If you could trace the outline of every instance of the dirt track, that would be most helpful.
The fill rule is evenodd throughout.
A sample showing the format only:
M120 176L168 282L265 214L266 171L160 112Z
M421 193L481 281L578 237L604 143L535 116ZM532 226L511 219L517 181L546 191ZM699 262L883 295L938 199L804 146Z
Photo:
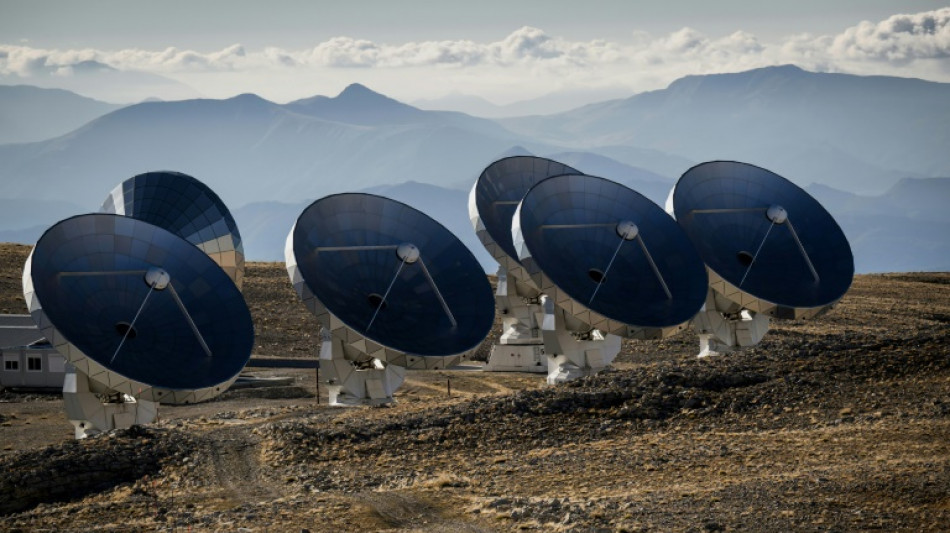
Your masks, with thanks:
M277 399L231 397L200 405L161 408L161 421L142 431L127 431L75 443L58 399L5 393L0 408L0 494L15 495L18 480L70 480L70 468L99 461L155 463L155 471L131 479L105 469L87 482L73 480L73 501L34 502L0 517L0 530L49 530L312 531L740 531L825 530L942 531L950 519L950 274L858 276L850 293L834 311L819 320L779 322L756 349L713 360L695 360L696 338L689 334L656 343L628 341L614 371L561 386L545 387L541 376L453 371L411 373L392 408L339 410L316 404L315 398ZM313 355L311 320L294 298L280 264L250 264L246 291L258 329L258 355ZM23 249L0 249L0 310L15 307ZM296 387L315 392L312 370L277 371L297 378ZM445 397L449 378L454 397Z

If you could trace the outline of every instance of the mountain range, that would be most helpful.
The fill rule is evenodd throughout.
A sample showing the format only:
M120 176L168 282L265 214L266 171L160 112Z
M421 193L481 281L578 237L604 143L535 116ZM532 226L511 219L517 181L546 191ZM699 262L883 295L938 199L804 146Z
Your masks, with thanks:
M949 198L945 179L950 172L950 85L909 79L812 73L793 67L774 67L738 73L680 78L666 89L580 107L563 113L492 120L453 111L423 111L354 83L335 97L316 96L278 105L250 93L223 100L150 101L119 108L62 91L18 87L20 101L49 96L91 117L76 128L39 106L19 106L19 119L47 129L54 137L30 143L29 133L0 122L0 136L11 141L0 148L0 234L0 240L31 241L62 214L96 210L109 190L122 180L144 171L168 169L189 173L215 189L236 215L249 259L282 260L283 241L295 216L312 200L336 192L365 190L385 194L426 211L462 238L490 270L495 269L474 238L467 216L467 192L484 166L505 155L528 153L551 157L589 173L619 181L661 204L678 176L699 161L734 158L771 169L801 185L829 207L853 242L859 272L950 268L941 202ZM9 87L0 87L0 120L6 110L18 107Z
M432 110L452 110L487 118L501 118L534 115L544 115L567 111L591 102L597 102L622 96L627 92L619 88L564 91L557 91L538 97L502 105L498 105L478 96L458 93L449 94L440 98L414 100L410 104L421 109Z
M0 85L0 143L19 143L40 141L61 135L78 128L96 118L122 107L121 105L106 103L60 89L46 89L25 85Z
M553 115L504 119L499 122L517 133L551 143L571 143L593 151L604 145L622 145L653 149L699 161L730 159L758 164L803 185L815 182L858 193L881 193L902 177L950 176L950 90L950 84L903 78L805 72L794 65L759 69L741 73L683 77L662 90L643 93L624 99L604 102Z
M256 200L295 201L337 192L411 180L440 184L458 182L489 163L494 155L523 140L491 121L451 112L422 112L356 85L352 85L335 98L317 98L279 105L248 93L224 100L197 100L140 103L106 114L63 136L37 143L0 145L0 177L6 198L70 199L83 204L98 203L102 194L124 178L150 170L172 169L190 174L207 183L230 205L240 205Z
M200 93L186 84L154 73L116 68L97 60L81 60L65 65L39 60L31 61L29 76L22 76L14 71L0 72L0 84L6 86L27 84L38 87L62 89L100 100L107 99L116 103L128 104L153 99L158 94L162 94L167 99L174 100L200 97Z

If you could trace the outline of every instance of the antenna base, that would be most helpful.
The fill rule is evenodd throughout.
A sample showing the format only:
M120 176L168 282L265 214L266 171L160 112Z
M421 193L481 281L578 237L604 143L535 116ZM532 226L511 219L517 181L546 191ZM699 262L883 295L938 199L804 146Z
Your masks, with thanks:
M700 350L698 357L716 356L758 344L767 332L770 324L769 316L742 308L710 289L707 295L707 300L702 310L691 320L690 325L699 335L700 343Z
M393 397L394 392L404 382L406 369L399 366L388 364L378 359L365 357L355 361L345 355L341 341L326 335L320 350L321 383L328 388L328 403L332 406L383 405L396 402Z
M539 344L524 344L520 345L510 344L493 345L487 362L481 371L548 373L548 363L544 353L543 346Z
M699 340L700 350L697 356L698 358L715 357L721 356L735 351L735 347L721 343L715 335L711 334L698 334Z
M547 354L547 366L548 370L547 383L551 385L593 375L607 368L619 352L621 347L621 337L614 335L602 335L597 331L592 340L576 340L568 330L561 330L552 332L557 338L556 346L560 353L550 353L552 343L545 342L545 350ZM549 338L547 330L544 335Z
M544 341L544 348L548 362L548 370L547 383L551 385L595 374L610 365L621 349L621 337L596 330L587 331L586 340L578 340L576 331L568 329L566 313L560 308L556 307L550 297L544 294L541 298L544 315L542 322L542 337Z
M498 343L492 346L486 365L481 369L485 371L546 373L548 369L544 353L539 325L542 309L535 299L523 297L523 290L514 277L509 277L504 267L499 267L495 297L496 308L502 323L502 333Z
M129 395L108 390L119 402L103 402L96 390L97 383L91 382L86 374L78 371L73 365L67 364L63 388L64 403L69 421L74 425L76 439L81 439L115 429L124 429L132 426L150 423L157 417L158 402L136 399Z

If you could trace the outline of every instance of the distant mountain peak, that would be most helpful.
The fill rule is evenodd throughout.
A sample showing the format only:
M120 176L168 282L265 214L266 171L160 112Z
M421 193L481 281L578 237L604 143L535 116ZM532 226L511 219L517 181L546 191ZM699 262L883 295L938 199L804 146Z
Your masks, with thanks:
M423 111L376 92L359 83L351 83L335 97L316 96L287 103L286 107L296 112L325 119L360 125L374 125L384 123L403 123L417 120L426 114Z
M798 78L815 74L792 64L769 66L738 72L728 72L712 74L687 75L672 82L668 88L673 89L684 87L695 87L699 84L709 82L725 82L729 81L742 82L748 82L752 80L762 80L774 78Z
M273 102L269 101L254 93L243 93L222 101L225 105L240 109L251 110L259 110L268 109L275 105Z
M101 71L118 71L115 68L107 64L93 60L85 60L69 65L75 73L87 73Z
M354 83L347 86L334 100L346 104L371 105L383 105L415 109L410 106L382 94L374 91L363 85L358 83Z
M239 101L264 101L263 98L253 93L242 93L228 99L228 100Z
M370 95L383 96L382 94L378 93L359 83L353 83L344 88L336 98L341 98L350 97L356 95Z
M121 107L121 106L89 98L64 89L41 88L29 85L0 85L0 144L34 142L54 138L75 130L87 123Z
M520 145L515 145L498 155L495 159L500 159L508 157L525 156L532 156L536 155L524 147Z
M785 64L783 65L767 66L762 68L749 70L748 72L764 71L777 72L791 72L798 73L809 72L796 65L792 64Z

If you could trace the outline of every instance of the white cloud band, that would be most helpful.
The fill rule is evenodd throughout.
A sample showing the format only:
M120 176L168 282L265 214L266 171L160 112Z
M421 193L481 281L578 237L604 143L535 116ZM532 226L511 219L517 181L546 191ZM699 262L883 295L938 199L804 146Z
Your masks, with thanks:
M254 72L263 70L372 68L393 69L420 67L444 67L462 69L523 67L556 76L575 77L589 75L606 78L609 73L640 71L658 78L670 78L687 73L725 72L789 62L818 71L867 71L877 69L905 69L916 63L932 63L950 57L950 7L922 13L893 16L877 23L862 22L834 36L793 36L776 43L761 43L754 35L741 31L715 40L689 27L655 39L638 33L630 42L572 41L549 35L538 28L522 27L499 41L482 43L466 40L426 41L392 45L348 37L335 37L304 50L286 50L275 46L250 52L238 44L209 53L169 48L162 50L127 49L111 51L93 49L47 50L15 44L0 45L0 75L15 75L24 78L39 75L71 76L83 70L112 68L170 75L189 75L220 72Z

